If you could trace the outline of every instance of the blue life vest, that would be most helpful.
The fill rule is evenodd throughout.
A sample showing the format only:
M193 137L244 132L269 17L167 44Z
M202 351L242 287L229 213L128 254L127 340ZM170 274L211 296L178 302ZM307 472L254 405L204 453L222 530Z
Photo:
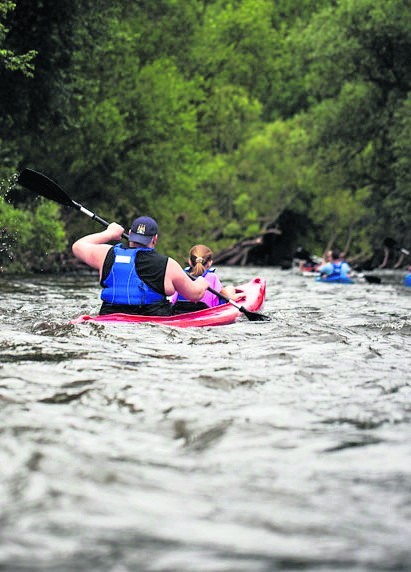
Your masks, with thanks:
M325 282L344 283L351 284L354 282L344 273L342 273L342 268L343 262L337 263L332 262L333 269L332 273L326 276L322 276L317 278L316 280L321 282Z
M409 274L407 274L404 279L404 285L408 287L411 287L411 273Z
M142 250L148 251L154 249L144 248L127 248L120 243L113 246L114 254L114 261L108 275L102 283L103 289L101 293L101 299L105 302L112 304L119 304L136 305L157 303L166 300L165 296L153 290L140 278L136 270L136 257L138 252Z

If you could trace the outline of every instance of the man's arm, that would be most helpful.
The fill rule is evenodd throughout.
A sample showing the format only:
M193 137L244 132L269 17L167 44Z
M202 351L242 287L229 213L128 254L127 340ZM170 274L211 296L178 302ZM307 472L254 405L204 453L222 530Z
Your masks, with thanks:
M85 236L76 241L72 246L72 251L75 257L79 259L95 269L101 270L106 256L111 246L108 242L121 239L124 228L120 225L116 223L111 223L106 229L101 232Z

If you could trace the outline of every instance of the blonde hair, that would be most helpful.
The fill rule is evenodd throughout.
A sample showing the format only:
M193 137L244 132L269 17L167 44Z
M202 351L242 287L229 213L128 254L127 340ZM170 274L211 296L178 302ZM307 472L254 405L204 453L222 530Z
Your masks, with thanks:
M213 252L205 245L200 244L192 247L189 253L189 260L190 270L189 274L193 276L200 276L205 273L207 263L211 261L213 257Z

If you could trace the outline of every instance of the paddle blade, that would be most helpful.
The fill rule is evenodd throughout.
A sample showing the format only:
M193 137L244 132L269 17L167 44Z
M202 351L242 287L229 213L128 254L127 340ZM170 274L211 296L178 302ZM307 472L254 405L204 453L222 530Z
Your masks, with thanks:
M248 310L233 300L228 299L227 297L227 302L236 308L246 316L250 321L251 322L271 322L271 318L268 316L264 316L264 314L260 314L257 312L251 312L251 310Z
M381 284L381 278L376 276L368 275L364 275L364 279L365 279L367 283L374 284Z
M77 208L77 206L63 190L58 184L43 174L33 170L25 168L19 175L17 181L20 185L37 194L63 205Z
M237 308L251 321L271 321L271 317L261 314L257 312L253 312L243 307L245 306L241 306Z

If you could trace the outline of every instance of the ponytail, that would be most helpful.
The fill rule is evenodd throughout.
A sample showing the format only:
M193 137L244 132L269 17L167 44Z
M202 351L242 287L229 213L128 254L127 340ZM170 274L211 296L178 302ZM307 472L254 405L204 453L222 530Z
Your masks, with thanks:
M203 245L196 245L190 250L189 257L189 261L190 269L189 274L196 277L198 276L202 276L206 270L205 266L212 260L213 253L207 246Z

